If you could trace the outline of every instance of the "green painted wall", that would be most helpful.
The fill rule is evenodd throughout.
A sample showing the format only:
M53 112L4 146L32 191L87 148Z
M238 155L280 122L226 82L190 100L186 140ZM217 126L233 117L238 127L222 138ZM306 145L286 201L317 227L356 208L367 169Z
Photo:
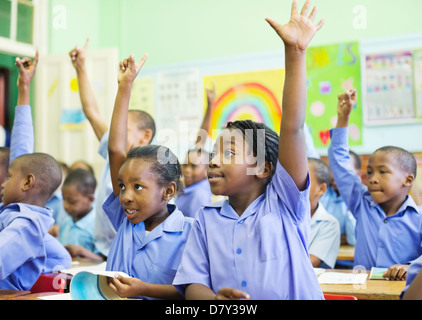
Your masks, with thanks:
M87 36L91 36L91 48L101 48L113 46L119 47L122 59L132 53L139 57L145 52L151 53L147 66L155 66L204 59L274 50L281 47L280 41L265 21L265 17L271 17L281 22L286 22L290 14L291 0L156 0L152 1L140 0L50 0L50 53L60 53L67 52L77 44L82 44ZM318 19L324 17L326 21L324 28L313 41L312 45L317 45L383 37L422 32L420 17L422 10L422 0L385 1L381 0L316 0L312 2L319 7ZM66 8L67 24L65 29L54 28L52 21L55 19L54 10L58 5ZM366 29L356 29L354 22L360 12L353 12L362 8L366 11ZM305 1L298 1L301 6Z

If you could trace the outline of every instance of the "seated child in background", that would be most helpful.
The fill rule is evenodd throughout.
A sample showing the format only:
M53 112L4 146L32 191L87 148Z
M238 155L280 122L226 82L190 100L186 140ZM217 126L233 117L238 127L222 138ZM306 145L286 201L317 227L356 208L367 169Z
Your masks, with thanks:
M207 96L207 107L196 143L194 148L188 151L186 163L182 164L182 170L185 188L178 195L175 201L175 203L180 211L186 216L194 218L197 211L203 206L212 202L213 195L211 191L207 177L207 173L210 156L209 152L204 150L204 146L207 139L210 126L212 108L215 100L216 93L214 83L212 89L206 88Z
M287 25L281 25L270 19L266 19L284 42L286 62L285 88L283 92L283 115L280 128L280 137L265 125L247 120L228 123L216 141L209 167L208 176L213 194L228 196L228 200L209 205L199 210L173 284L189 299L324 299L310 260L308 252L309 228L310 224L309 180L304 127L306 112L306 48L313 37L323 24L322 20L319 24L313 24L317 11L315 7L308 18L310 0L306 2L300 15L297 10L297 1L293 0L291 19Z
M85 63L89 41L89 37L83 48L77 47L69 53L73 65L76 70L79 88L79 92L84 113L91 125L100 143L98 152L105 160L98 185L96 196L96 201L95 208L96 212L95 217L95 242L96 248L100 251L103 256L107 257L110 249L111 244L116 234L116 231L104 211L102 205L107 198L113 191L110 176L110 168L108 156L108 140L109 136L108 129L108 125L103 119L94 94L89 81ZM133 147L149 145L154 138L156 130L154 119L146 112L139 110L130 110L128 115L127 132L127 152Z
M74 162L70 165L70 166L69 170L82 169L90 171L94 176L95 174L93 167L87 162L83 160L78 160Z
M110 285L120 296L130 296L137 295L147 298L156 298L171 299L182 298L176 289L171 285L177 270L193 222L192 218L184 217L183 213L174 205L168 203L174 197L181 186L181 169L178 159L168 148L161 146L148 146L133 148L126 154L126 140L129 102L132 85L147 57L146 55L136 64L133 55L120 64L120 69L118 81L118 89L110 127L109 150L110 168L113 191L103 206L117 232L111 246L107 261L106 270L111 271L122 271L134 278L129 279L120 277L112 279Z
M356 90L351 90L339 95L337 110L338 114L337 127L331 130L331 144L329 148L329 164L341 196L356 219L356 245L354 265L363 265L368 271L372 267L388 267L389 269L383 276L389 279L403 280L409 264L422 254L421 240L422 236L422 230L418 227L422 222L422 215L420 209L409 194L410 189L416 176L416 161L412 154L398 147L384 147L377 150L370 157L367 168L367 186L362 184L361 178L351 166L349 157L348 144L348 126L349 116L356 103ZM395 271L402 268L402 272Z
M322 159L309 158L308 162L310 178L310 194L311 216L311 230L309 242L309 251L310 257L313 267L328 268L334 268L337 258L338 252L340 245L340 225L336 218L329 214L324 207L319 201L320 197L325 193L330 182L330 171L328 166Z
M16 64L19 70L18 83L18 99L12 133L10 152L10 163L7 180L2 183L2 190L3 202L0 208L0 289L29 290L42 272L52 272L58 265L64 268L68 268L72 262L70 256L66 251L48 232L53 224L52 212L45 205L62 181L61 169L57 161L49 155L40 153L32 153L34 143L32 117L30 105L30 85L34 75L39 56L37 52L33 61L27 58L21 60L17 57Z
M58 239L66 248L73 257L83 257L93 259L102 260L103 258L95 248L94 237L95 213L93 204L95 199L96 181L95 177L90 171L82 169L71 170L63 184L62 191L64 200L63 205L68 217L61 226Z
M344 245L348 244L354 246L356 242L355 229L356 221L354 217L348 209L346 204L340 195L336 183L330 169L330 184L327 190L321 198L319 203L323 204L325 209L338 220L340 224L341 236L341 244ZM359 156L351 150L349 152L350 157L351 165L355 169L359 176L361 176L361 164Z

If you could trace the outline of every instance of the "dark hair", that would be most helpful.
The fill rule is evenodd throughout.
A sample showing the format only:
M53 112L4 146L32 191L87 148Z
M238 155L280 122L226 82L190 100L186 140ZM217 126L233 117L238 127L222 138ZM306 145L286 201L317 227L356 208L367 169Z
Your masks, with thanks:
M32 153L23 155L15 159L12 163L18 162L19 167L23 175L33 174L39 182L39 186L43 186L39 190L39 194L43 201L47 201L58 188L62 181L62 171L60 166L56 159L50 155L43 153Z
M157 183L161 186L165 186L172 182L175 182L177 186L177 191L182 190L182 184L180 179L182 174L180 164L178 159L170 149L164 146L154 145L148 145L148 146L132 148L127 155L126 161L130 159L142 159L148 161L152 164L151 168L157 175Z
M10 148L8 147L0 147L0 167L5 169L6 171L8 170L10 154Z
M96 189L97 183L95 177L91 171L84 169L75 169L70 171L64 181L63 186L69 186L74 185L80 193L87 194L94 194Z
M152 142L154 138L156 133L156 127L154 119L146 112L142 110L130 110L129 113L136 115L138 123L138 128L139 130L143 130L150 129L151 131L151 140Z
M354 159L355 167L356 170L358 170L362 169L362 161L360 156L355 152L351 150L349 150L349 153L350 157Z
M331 185L331 182L330 171L329 167L323 160L315 158L308 158L308 165L312 166L313 170L319 184L326 183L327 187Z
M241 130L246 140L252 148L253 154L256 157L258 153L258 130L265 130L265 136L264 147L265 153L264 160L268 161L272 164L272 168L271 179L275 172L278 161L278 155L279 137L277 133L262 123L255 122L250 120L240 120L232 122L228 122L226 126L227 129L233 129L233 128ZM247 132L252 132L252 137Z
M397 165L403 170L408 173L409 173L413 174L416 179L417 169L417 164L414 155L406 150L399 147L391 146L384 146L384 147L377 149L374 153L378 152L379 151L389 153L393 153L397 160Z

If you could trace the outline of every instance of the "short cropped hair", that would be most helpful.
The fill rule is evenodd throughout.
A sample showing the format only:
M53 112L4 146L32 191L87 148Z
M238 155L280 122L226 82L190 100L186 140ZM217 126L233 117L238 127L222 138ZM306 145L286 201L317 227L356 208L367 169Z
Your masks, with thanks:
M330 171L329 167L323 160L315 158L308 158L308 165L310 165L311 166L319 184L321 184L326 183L327 187L331 185Z
M0 147L0 168L2 168L6 170L6 171L8 170L10 154L10 148L8 147Z
M12 164L16 161L20 167L21 173L25 175L33 174L41 187L39 189L39 194L42 200L47 201L59 187L62 181L62 171L60 166L58 162L55 158L50 155L43 153L32 153L23 155L15 159Z
M142 110L130 110L129 112L137 117L136 118L136 119L138 123L138 129L141 130L147 130L147 129L151 130L151 142L154 138L156 133L156 125L154 120L151 116L151 115L146 112Z
M417 170L417 163L415 158L413 154L406 150L399 147L391 146L384 146L384 147L377 149L374 153L379 152L377 151L388 153L393 153L393 154L397 161L397 165L404 171L411 174L416 178Z
M96 179L93 173L89 170L79 168L70 171L65 180L62 186L75 186L80 193L85 194L94 194L96 189L97 184Z
M358 170L362 169L362 161L360 156L355 152L351 150L349 150L349 153L350 157L354 159L355 169Z

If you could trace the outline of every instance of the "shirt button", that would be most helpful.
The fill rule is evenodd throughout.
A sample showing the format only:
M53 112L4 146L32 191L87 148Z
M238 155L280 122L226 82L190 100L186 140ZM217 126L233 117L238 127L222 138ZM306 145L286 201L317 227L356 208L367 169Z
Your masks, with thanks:
M246 281L242 281L241 285L242 287L246 287L247 286L247 282Z
M241 254L242 252L242 251L239 247L236 251L237 254Z
M244 219L241 220L237 223L242 224L244 223Z
M385 218L384 223L387 223L389 221L386 219Z

